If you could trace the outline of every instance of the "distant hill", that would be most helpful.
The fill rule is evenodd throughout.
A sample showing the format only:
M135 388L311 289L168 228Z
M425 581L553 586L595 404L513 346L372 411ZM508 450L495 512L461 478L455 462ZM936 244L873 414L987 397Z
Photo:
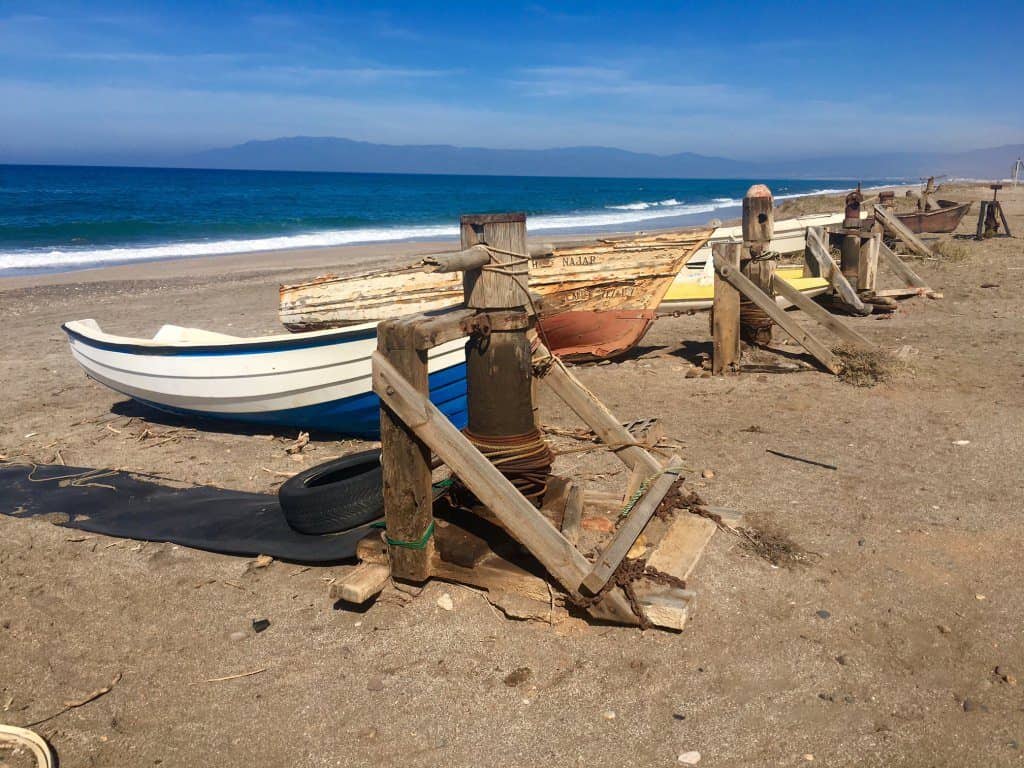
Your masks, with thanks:
M685 152L665 156L604 147L588 146L535 150L468 148L445 145L390 145L327 137L292 137L261 141L253 141L227 148L210 150L184 157L172 164L177 166L226 169L494 175L672 178L873 178L878 179L941 175L978 178L1006 178L1015 159L1024 154L1024 144L954 153L910 152L863 155L829 156L794 160L757 163Z

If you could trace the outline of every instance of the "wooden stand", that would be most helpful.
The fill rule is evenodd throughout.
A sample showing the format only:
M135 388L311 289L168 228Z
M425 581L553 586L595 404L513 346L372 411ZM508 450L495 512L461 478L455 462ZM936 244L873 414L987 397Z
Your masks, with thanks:
M976 234L976 239L980 240L997 236L1001 222L1005 236L1012 237L1007 219L1000 203L997 199L998 190L1002 188L1002 184L993 184L989 186L993 191L993 199L989 201L981 201L979 207L979 215Z
M772 193L768 187L762 184L755 184L749 188L743 200L742 217L743 248L740 258L740 272L762 291L770 295L777 261L767 251L774 232L774 205ZM756 302L740 299L740 337L750 344L769 344L772 340L772 321L759 308Z
M521 544L554 579L563 594L594 617L623 623L682 629L693 594L682 585L717 525L682 508L658 517L654 515L680 480L679 456L664 465L639 444L614 415L540 344L522 366L522 347L533 319L522 306L528 263L525 254L525 218L515 215L463 217L463 255L451 262L469 266L463 285L468 307L390 320L380 325L378 349L373 355L373 390L381 399L382 451L386 536L364 539L357 552L363 564L331 587L333 597L362 603L381 591L391 578L420 582L437 577L482 587L511 615L550 610L552 592L549 583L515 552ZM533 423L532 372L571 408L630 470L634 498L619 497L620 524L592 563L576 547L587 497L571 480L552 476L540 510L429 401L426 350L469 333L468 354L485 354L485 336L494 344L495 328L509 335L488 362L489 380L469 383L470 427L493 429L492 437ZM482 505L472 512L433 504L429 456L434 453ZM625 589L615 574L627 559L634 577ZM486 414L486 409L510 398L510 413ZM481 244L487 247L492 261L475 268ZM508 608L509 595L532 606ZM647 563L656 568L656 579L644 570Z
M763 324L744 330L743 313L750 317L750 306L754 307L774 324L779 326L830 372L840 373L841 364L829 347L799 324L794 317L780 308L774 296L779 295L842 339L870 347L870 342L799 291L774 275L774 260L762 258L772 235L773 221L770 190L762 185L753 185L745 198L743 212L744 244L714 244L713 251L715 274L715 289L712 323L713 347L712 373L719 375L737 370L739 362L739 337L747 339L763 331ZM808 263L813 274L823 275L847 297L852 305L863 307L855 291L834 263L823 243L823 230L811 227L807 234ZM762 269L764 264L772 264L772 269ZM771 338L769 325L767 337ZM877 252L873 253L877 264Z

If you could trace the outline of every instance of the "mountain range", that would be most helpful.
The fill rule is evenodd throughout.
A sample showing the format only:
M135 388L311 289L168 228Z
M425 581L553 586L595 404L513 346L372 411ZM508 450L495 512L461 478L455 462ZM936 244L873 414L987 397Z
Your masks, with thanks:
M752 162L685 152L665 156L597 146L586 146L548 149L495 149L434 145L397 145L372 143L341 138L300 136L248 142L227 148L213 149L174 159L170 164L180 167L231 169L477 175L673 178L725 178L902 179L933 175L972 178L1008 178L1014 160L1024 154L1024 143L962 152L900 152L825 156L781 161Z

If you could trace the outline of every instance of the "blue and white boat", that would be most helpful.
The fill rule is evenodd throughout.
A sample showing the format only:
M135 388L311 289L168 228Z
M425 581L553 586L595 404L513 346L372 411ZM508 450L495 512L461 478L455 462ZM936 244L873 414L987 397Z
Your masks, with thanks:
M197 329L166 325L150 340L105 334L94 319L67 322L61 327L68 336L73 356L91 378L143 404L175 414L330 432L371 439L379 438L379 401L371 386L371 355L377 346L375 322L340 329L251 338L241 338ZM458 339L429 350L428 366L431 401L460 428L467 420L464 339Z

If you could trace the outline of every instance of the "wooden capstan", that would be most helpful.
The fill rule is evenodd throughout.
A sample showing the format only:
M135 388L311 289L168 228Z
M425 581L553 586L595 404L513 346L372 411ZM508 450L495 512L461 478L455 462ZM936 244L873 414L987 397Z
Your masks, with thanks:
M662 463L547 349L538 333L527 281L530 263L526 248L526 223L524 214L489 214L461 218L462 252L430 259L439 271L464 271L464 307L397 318L378 325L378 349L373 355L373 390L381 398L381 435L386 533L361 541L357 553L363 564L331 587L332 597L358 603L372 598L392 579L420 583L436 577L484 588L497 603L511 595L548 607L553 586L534 572L533 557L553 579L556 592L594 617L629 624L682 629L692 595L683 583L717 525L705 515L691 514L687 506L698 504L681 491L680 457ZM592 496L570 479L550 474L551 456L534 422L533 383L547 385L630 470L629 485L620 497L606 493ZM466 335L467 340L468 428L462 432L429 400L426 350ZM615 508L619 523L591 562L577 547L581 519L589 505ZM432 458L449 468L456 482L458 502L436 496L432 482ZM523 563L518 544L533 556Z

